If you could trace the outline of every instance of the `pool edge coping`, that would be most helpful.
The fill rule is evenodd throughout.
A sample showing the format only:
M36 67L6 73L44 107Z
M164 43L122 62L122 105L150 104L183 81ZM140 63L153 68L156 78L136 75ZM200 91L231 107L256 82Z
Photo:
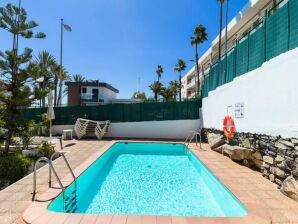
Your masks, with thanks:
M37 197L37 201L32 202L30 206L22 213L19 223L24 224L44 224L46 220L51 220L46 223L63 224L70 224L69 220L81 218L78 223L85 223L81 220L87 219L89 224L91 219L95 223L101 223L95 220L99 220L103 218L111 219L110 220L112 224L112 219L126 219L124 223L130 218L136 218L140 220L155 217L155 219L168 218L172 220L176 220L180 223L250 223L267 223L271 223L271 218L263 203L258 200L256 196L243 189L228 176L223 169L221 169L214 164L205 157L202 151L190 149L195 156L202 162L223 185L244 205L247 210L248 215L240 217L206 217L184 216L177 216L133 215L125 215L113 214L109 215L93 214L62 213L49 211L48 208L52 201L61 194L61 189L57 189L51 188ZM83 162L78 167L74 169L74 173L77 178L116 143L123 142L150 143L184 144L180 142L140 141L132 140L114 140L109 142L100 148L98 152L95 153ZM68 186L74 181L70 173L63 178L61 180L64 186ZM53 187L59 187L57 183Z

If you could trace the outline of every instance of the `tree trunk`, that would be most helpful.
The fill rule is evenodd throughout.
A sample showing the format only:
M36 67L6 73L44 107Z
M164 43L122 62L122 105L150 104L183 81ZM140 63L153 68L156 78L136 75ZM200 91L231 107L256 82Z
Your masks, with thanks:
M196 90L197 95L199 93L200 85L199 72L199 68L198 59L199 61L198 56L198 45L196 45L196 68L198 80L197 79L198 83L198 88L197 86Z
M179 78L179 100L181 103L182 93L182 86L181 77L181 73L180 71Z
M157 100L157 92L153 93L155 94L154 97L156 102Z
M54 95L54 106L57 106L57 102L58 104L57 99L58 101L57 97L57 93L58 85L57 87L58 83L58 79L55 75L54 86L55 84Z
M219 44L218 55L219 53L218 58L218 59L220 63L221 55L221 47L222 31L222 27L223 17L222 19L223 15L223 4L221 1L220 6L220 25L219 40Z
M60 105L61 107L62 103L62 92L63 80L60 80L59 83L59 90L58 101L58 105Z

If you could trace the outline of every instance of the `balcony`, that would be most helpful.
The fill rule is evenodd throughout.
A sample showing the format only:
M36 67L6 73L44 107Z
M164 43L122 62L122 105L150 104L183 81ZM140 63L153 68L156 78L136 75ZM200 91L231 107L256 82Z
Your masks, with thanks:
M187 82L187 88L190 88L195 87L195 78L193 78L193 80L192 78L190 82Z
M81 92L80 97L81 102L104 102L104 99L103 98L99 96L99 94L86 93L82 93Z

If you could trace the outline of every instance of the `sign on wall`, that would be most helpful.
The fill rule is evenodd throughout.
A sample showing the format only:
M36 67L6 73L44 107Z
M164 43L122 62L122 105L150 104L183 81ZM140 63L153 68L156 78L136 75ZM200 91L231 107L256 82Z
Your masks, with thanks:
M244 118L244 103L240 102L239 103L235 103L234 112L235 119L236 118Z

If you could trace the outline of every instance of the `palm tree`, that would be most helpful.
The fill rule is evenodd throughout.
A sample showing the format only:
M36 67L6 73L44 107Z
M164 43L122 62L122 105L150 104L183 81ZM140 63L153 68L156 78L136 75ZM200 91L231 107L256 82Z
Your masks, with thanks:
M71 78L72 81L77 82L84 82L85 80L84 76L83 76L80 74L76 74L72 76L74 77Z
M191 37L191 45L194 46L195 46L196 53L195 56L196 64L196 68L198 80L198 89L195 91L198 91L200 87L199 73L198 54L198 46L206 41L207 39L208 33L207 35L206 28L201 24L197 26L194 31L194 35L195 36Z
M67 80L70 80L71 79L66 70L67 69L62 68L62 70L59 74L59 78L58 76L59 82L59 92L57 102L57 104L61 106L62 105L63 91L63 82Z
M36 66L37 70L37 80L40 84L41 91L46 93L50 90L49 89L53 88L53 81L54 75L52 71L53 71L53 67L56 65L56 61L54 57L47 51L41 51L43 52L39 52L38 56L33 60L33 64ZM45 107L45 97L44 97L40 100L42 100L42 106Z
M54 77L54 106L57 106L58 104L58 84L60 73L60 69L61 71L60 65L59 65L55 63L51 68L51 71Z
M222 36L223 16L223 3L226 1L224 0L218 0L216 1L220 3L220 24L219 39L219 44L218 55L218 59L220 63L221 57L221 42Z
M180 89L181 85L181 82L179 82L177 80L171 81L170 80L170 84L169 82L170 88L173 90L175 101L178 94L178 90L180 91L180 95L178 95L181 96L181 87ZM181 101L181 97L180 97L180 101Z
M158 64L156 72L158 77L158 83L160 80L161 76L163 72L163 68L160 64L159 66Z
M163 87L163 84L158 81L155 81L154 83L149 86L149 87L152 91L154 94L154 98L157 102L158 95L158 93L159 95Z
M173 100L173 99L175 95L174 91L170 86L169 88L163 87L160 92L160 94L164 99L166 102Z
M178 59L178 63L175 66L174 71L178 72L179 74L179 81L180 87L182 86L181 79L181 72L185 70L186 68L186 64L184 60L182 59ZM181 101L181 88L179 88L179 101Z

